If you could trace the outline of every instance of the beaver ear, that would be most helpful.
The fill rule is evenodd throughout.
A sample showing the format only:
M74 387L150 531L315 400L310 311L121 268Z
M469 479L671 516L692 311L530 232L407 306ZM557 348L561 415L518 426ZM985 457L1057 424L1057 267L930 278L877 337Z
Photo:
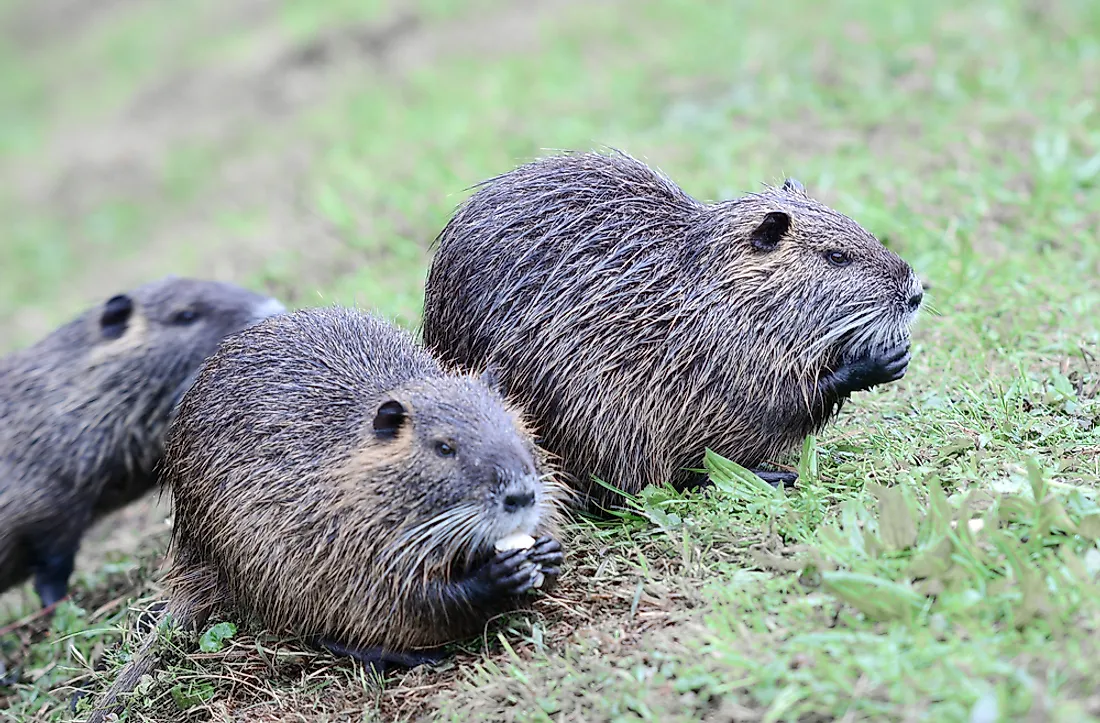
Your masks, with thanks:
M780 240L788 231L790 224L790 217L787 213L779 211L768 212L760 224L750 235L750 242L755 249L762 251L770 251L777 247Z
M127 294L120 294L110 298L105 302L100 319L100 325L103 335L110 339L116 339L122 336L133 313L133 301Z
M377 436L384 439L390 439L394 437L405 422L407 415L406 409L400 402L391 399L382 403L379 407L373 421L373 428Z
M806 190L803 184L796 179L790 178L786 178L781 189L786 192L797 193L802 195L806 195Z

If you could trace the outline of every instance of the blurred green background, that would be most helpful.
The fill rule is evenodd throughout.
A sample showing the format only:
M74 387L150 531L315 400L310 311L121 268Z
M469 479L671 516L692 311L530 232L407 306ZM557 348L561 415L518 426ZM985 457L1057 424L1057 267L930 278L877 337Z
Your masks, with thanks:
M801 520L781 541L808 546L844 568L909 586L903 552L883 563L851 536L841 545L823 530L881 508L866 483L904 486L917 511L929 509L929 474L942 481L953 510L971 493L1031 494L1025 464L1036 459L1043 478L1075 495L1074 521L1091 515L1100 474L1097 394L1100 302L1100 3L1090 0L764 2L744 0L178 0L170 4L115 0L0 0L0 352L27 345L90 304L168 272L229 280L272 292L294 307L335 302L373 307L410 328L418 323L430 244L470 185L555 149L620 148L659 167L700 199L728 198L793 175L820 199L857 219L913 264L931 286L931 307L915 336L915 356L906 381L860 398L820 440L820 472L796 500ZM1100 554L1087 535L1026 549L1014 574L1003 549L979 547L958 599L928 599L915 620L886 626L838 592L807 597L794 571L762 566L747 550L775 542L774 512L706 499L658 499L629 526L578 528L569 599L512 642L519 654L491 646L473 672L417 673L365 702L349 694L358 679L336 681L333 721L350 710L402 717L438 710L455 719L856 720L1081 720L1100 714L1095 586ZM99 530L85 546L67 643L42 631L0 637L11 662L39 673L0 691L13 719L62 719L62 688L117 638L95 607L125 593L103 581L121 569L139 592L162 548L164 510L148 500ZM1029 570L1061 593L1034 622L1012 623L1030 588L991 589L990 580L1028 580ZM300 702L277 682L263 711L293 710ZM26 590L8 595L10 620L32 611ZM239 694L217 688L213 715ZM1083 576L1061 579L1064 560L1078 561ZM1032 539L1051 540L1049 526L1031 529Z

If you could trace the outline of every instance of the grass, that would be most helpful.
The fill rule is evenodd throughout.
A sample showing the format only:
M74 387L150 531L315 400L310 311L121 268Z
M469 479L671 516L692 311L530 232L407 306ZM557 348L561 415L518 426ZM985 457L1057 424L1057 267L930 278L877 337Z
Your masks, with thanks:
M417 324L429 244L469 185L550 149L612 145L651 160L699 198L731 197L789 175L872 230L930 281L933 313L922 318L906 380L853 399L840 420L801 451L802 484L786 495L770 493L718 458L708 460L716 488L696 496L649 488L614 520L575 519L563 586L529 610L496 622L441 667L391 675L382 685L346 663L245 627L203 651L173 659L133 712L134 720L229 719L408 720L959 720L1100 720L1097 636L1100 625L1100 324L1100 108L1100 10L1087 0L799 4L795 13L760 2L543 2L519 8L502 0L345 3L186 1L170 14L125 2L109 3L93 22L59 19L43 37L15 36L0 51L0 213L0 345L21 347L97 299L162 272L203 274L266 288L298 306L333 301L371 306L412 328ZM0 636L0 718L66 721L73 686L95 686L140 608L157 598L156 570L166 537L148 500L88 539L71 606ZM26 588L0 598L0 628L35 611ZM0 13L9 22L54 2L4 1ZM348 27L375 41L357 54L331 39Z

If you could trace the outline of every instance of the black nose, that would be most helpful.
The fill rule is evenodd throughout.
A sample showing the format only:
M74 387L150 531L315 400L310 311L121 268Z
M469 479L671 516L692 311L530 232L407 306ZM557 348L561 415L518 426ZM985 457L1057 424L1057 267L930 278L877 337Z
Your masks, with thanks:
M910 296L907 303L910 311L915 311L920 305L923 299L923 291L918 291Z
M535 496L533 492L515 492L505 495L503 502L503 507L507 513L514 513L522 509L533 505L535 500Z

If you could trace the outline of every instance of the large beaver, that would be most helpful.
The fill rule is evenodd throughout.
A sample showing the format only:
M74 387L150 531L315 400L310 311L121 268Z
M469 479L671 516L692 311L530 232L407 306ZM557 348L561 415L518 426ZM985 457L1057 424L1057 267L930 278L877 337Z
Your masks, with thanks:
M159 459L172 409L203 360L214 351L225 336L284 309L277 301L227 283L167 277L113 297L58 329L33 346L0 359L0 592L34 575L34 586L44 606L64 598L81 538L91 522L141 496L154 485L153 465Z
M365 313L339 308L319 308L271 319L227 340L201 370L170 430L162 473L175 502L174 563L168 575L169 613L177 625L195 628L218 606L255 616L270 629L296 634L367 662L413 664L436 657L431 648L478 632L490 617L514 605L521 594L557 576L563 555L556 533L560 490L519 416L480 378L449 374L406 333ZM148 646L123 672L97 708L101 716L153 666L156 657Z
M535 161L482 184L442 230L427 282L423 329L424 343L446 361L471 369L491 368L540 429L544 448L561 458L564 470L599 503L610 499L606 491L589 483L590 474L630 492L667 480L681 488L695 481L706 447L752 468L765 463L826 423L851 393L901 378L909 361L909 327L922 300L922 287L910 267L854 221L810 198L796 180L743 198L710 204L696 201L668 179L628 155L577 153ZM760 471L770 483L794 483L795 474Z

